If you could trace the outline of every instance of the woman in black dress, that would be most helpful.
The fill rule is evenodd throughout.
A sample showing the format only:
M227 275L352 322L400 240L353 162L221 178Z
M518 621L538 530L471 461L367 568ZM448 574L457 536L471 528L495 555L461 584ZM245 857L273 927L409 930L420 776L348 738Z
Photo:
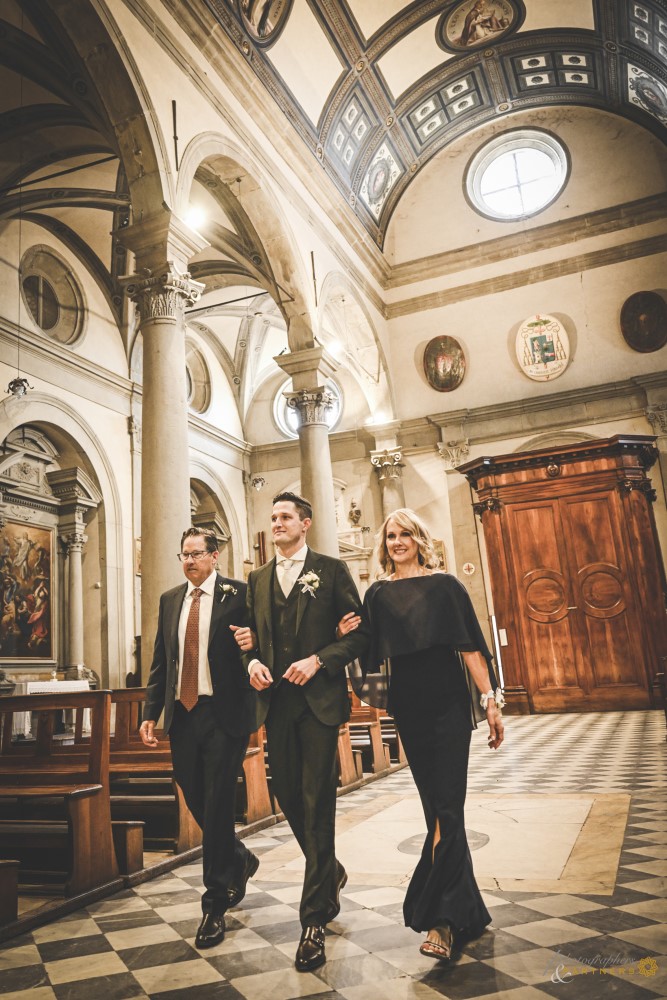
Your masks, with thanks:
M395 720L424 809L427 832L422 854L409 886L404 905L405 924L417 931L429 932L419 951L433 958L449 960L455 937L477 937L491 920L476 883L464 827L464 809L471 730L475 725L475 711L469 682L470 676L479 690L489 729L488 747L495 750L503 742L502 696L498 688L491 658L466 589L453 575L432 571L439 565L428 530L412 510L398 509L386 519L379 534L377 552L382 573L380 579L370 586L364 601L364 613L371 626L371 646L364 664L364 699L374 702L385 685L379 682L378 671L383 664L389 668L387 708ZM359 619L349 615L339 625L343 632L354 626Z

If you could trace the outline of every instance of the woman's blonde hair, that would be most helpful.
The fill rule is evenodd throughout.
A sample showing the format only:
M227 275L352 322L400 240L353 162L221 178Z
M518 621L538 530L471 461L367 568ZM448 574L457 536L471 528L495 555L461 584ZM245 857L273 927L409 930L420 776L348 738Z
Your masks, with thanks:
M380 566L377 578L387 578L395 572L394 560L389 555L386 542L387 528L389 522L393 521L402 529L407 529L418 545L418 561L421 566L431 569L439 569L439 559L435 551L431 534L424 523L413 510L406 508L399 508L388 515L376 537L376 556Z

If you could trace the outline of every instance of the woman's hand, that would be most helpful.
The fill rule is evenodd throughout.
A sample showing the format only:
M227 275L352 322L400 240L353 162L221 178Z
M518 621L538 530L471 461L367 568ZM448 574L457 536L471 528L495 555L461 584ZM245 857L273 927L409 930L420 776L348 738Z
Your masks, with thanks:
M486 713L489 726L489 732L488 745L490 749L497 749L502 743L504 739L504 726L501 713L497 707L494 699L489 698Z
M340 639L348 633L357 629L361 622L361 617L354 612L349 612L341 618L336 629L336 638Z

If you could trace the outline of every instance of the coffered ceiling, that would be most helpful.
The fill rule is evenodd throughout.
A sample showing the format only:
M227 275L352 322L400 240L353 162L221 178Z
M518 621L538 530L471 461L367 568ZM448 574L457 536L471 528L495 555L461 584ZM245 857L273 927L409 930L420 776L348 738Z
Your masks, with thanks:
M561 105L582 105L604 109L637 122L663 137L667 123L667 4L662 0L435 0L407 4L394 0L203 0L207 7L327 174L332 179L380 248L391 216L411 180L437 152L463 135L495 119L512 129L515 112Z

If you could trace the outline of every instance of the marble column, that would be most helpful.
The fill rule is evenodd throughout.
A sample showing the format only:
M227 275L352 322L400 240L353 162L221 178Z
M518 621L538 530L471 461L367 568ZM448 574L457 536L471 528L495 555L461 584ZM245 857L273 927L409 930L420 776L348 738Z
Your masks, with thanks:
M138 305L143 346L141 501L141 559L142 565L141 618L142 672L144 681L149 671L157 622L160 595L184 579L177 558L182 532L190 523L190 494L184 309L199 300L204 284L192 280L187 268L188 261L206 242L168 212L162 214L118 232L119 239L135 254L136 273L123 279L129 298Z
M339 553L332 469L329 440L329 430L326 418L334 400L322 382L335 371L335 363L322 348L311 348L275 358L278 365L293 378L293 391L285 394L288 406L297 414L300 451L301 493L313 504L313 521L308 538L309 544L317 551L337 557Z
M67 559L67 577L68 583L67 606L67 620L68 626L66 652L66 666L70 668L84 666L84 612L83 589L82 556L83 549L88 537L78 529L66 534L61 536Z
M405 500L402 476L402 470L404 466L400 447L375 450L371 452L371 463L376 472L381 491L383 519L387 517L390 513L397 509L405 506Z

